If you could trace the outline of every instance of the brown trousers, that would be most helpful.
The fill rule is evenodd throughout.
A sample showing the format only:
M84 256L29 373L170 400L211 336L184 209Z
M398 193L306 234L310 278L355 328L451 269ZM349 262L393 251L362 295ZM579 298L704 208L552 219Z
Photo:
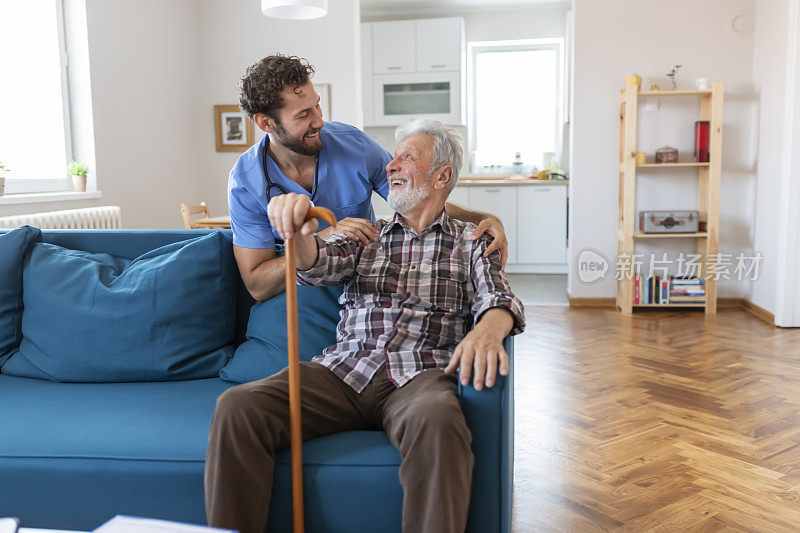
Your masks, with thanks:
M456 378L439 370L424 371L398 390L389 379L383 365L360 395L321 364L311 362L303 362L300 369L301 389L302 434L304 440L349 430L385 430L390 441L401 453L402 461L398 475L404 492L402 526L404 532L436 533L463 532L466 524L474 459L470 447L472 438L458 403ZM290 445L288 383L288 369L269 377L230 388L219 397L212 417L205 469L205 506L209 526L237 529L243 533L264 533L267 522L276 450Z

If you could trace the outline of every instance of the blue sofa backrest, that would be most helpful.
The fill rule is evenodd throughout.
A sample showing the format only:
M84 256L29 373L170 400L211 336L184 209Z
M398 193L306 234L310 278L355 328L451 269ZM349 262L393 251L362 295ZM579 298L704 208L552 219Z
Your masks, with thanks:
M132 259L146 252L171 243L187 240L216 231L220 231L232 239L232 232L228 229L220 230L198 229L194 230L178 229L115 229L51 230L46 229L42 231L43 241L67 248L97 253L106 253L116 256ZM236 345L244 342L250 308L255 302L244 285L237 270L238 289L236 310ZM0 233L7 233L10 229L0 229Z

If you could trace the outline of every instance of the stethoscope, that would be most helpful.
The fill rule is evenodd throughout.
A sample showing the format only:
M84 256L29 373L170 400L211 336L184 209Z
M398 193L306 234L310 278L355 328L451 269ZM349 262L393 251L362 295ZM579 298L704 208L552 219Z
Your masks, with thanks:
M267 160L267 154L269 142L269 138L268 134L265 138L262 154L262 165L267 185L266 189L267 201L268 203L271 198L271 192L272 187L277 187L281 194L288 194L288 191L281 184L272 182L269 175ZM313 203L317 190L319 165L319 155L317 155L315 169L313 190L310 197Z

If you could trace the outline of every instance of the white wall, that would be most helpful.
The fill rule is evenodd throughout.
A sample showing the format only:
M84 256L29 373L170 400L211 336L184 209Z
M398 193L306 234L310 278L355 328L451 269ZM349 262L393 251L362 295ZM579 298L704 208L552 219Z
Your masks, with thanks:
M212 114L213 104L237 104L237 84L246 67L266 56L277 52L306 58L315 68L314 82L331 84L331 119L361 126L360 35L358 30L359 0L337 0L329 2L329 12L324 18L308 21L288 21L265 17L260 13L259 2L251 0L195 0L200 14L198 28L201 38L197 44L196 54L202 61L196 94L198 110L201 117L200 134L196 151L200 166L197 178L199 193L198 200L205 199L217 215L227 214L227 199L226 190L228 175L239 154L235 153L219 153L215 151ZM261 132L255 127L257 139L261 138Z
M194 0L143 0L132 3L119 0L87 0L85 4L92 111L74 105L73 122L81 131L72 131L84 140L93 123L95 149L93 171L104 197L98 200L5 205L2 214L17 214L104 205L121 205L124 227L180 227L179 204L195 196L197 187L194 179L197 169L195 133L199 127L192 91L197 75L198 58L195 52L197 21ZM91 147L78 145L79 157L92 161Z
M216 153L212 111L215 104L237 104L237 84L246 66L271 53L278 52L305 57L318 69L313 81L331 84L332 119L360 125L359 0L338 0L330 2L328 15L320 20L298 22L277 20L263 16L257 0L86 0L88 40L97 183L104 196L98 200L2 205L2 214L16 214L105 205L121 205L124 228L178 228L183 224L179 214L179 203L197 204L207 200L214 216L227 214L227 176L239 153Z
M757 2L755 7L756 25L754 44L754 62L753 74L760 105L758 132L759 157L757 163L758 179L756 195L756 223L754 233L754 250L761 252L764 258L759 279L752 283L752 292L749 299L754 303L771 312L775 312L776 276L778 205L782 167L783 130L787 57L787 23L789 4L788 0L772 0L768 2Z
M611 297L615 295L616 238L618 210L619 90L624 87L626 75L637 72L645 78L653 77L664 90L672 87L666 74L674 64L682 64L677 79L679 88L693 88L694 79L701 77L725 83L722 178L720 206L720 252L750 252L753 248L757 99L752 85L753 35L740 35L731 29L731 20L737 13L754 10L754 0L675 0L669 3L635 0L574 0L573 144L571 148L571 271L569 289L571 297ZM693 122L699 119L699 100L662 99L660 110L646 110L640 103L639 146L651 156L656 147L670 145L680 149L684 161L690 160L693 147ZM640 173L636 209L697 209L696 169L683 169L679 172ZM576 268L579 253L588 248L601 252L611 266L606 278L588 285L578 279ZM747 296L750 282L720 281L720 296ZM682 251L693 254L695 241L673 242L661 248L673 254ZM637 245L638 254L652 249Z

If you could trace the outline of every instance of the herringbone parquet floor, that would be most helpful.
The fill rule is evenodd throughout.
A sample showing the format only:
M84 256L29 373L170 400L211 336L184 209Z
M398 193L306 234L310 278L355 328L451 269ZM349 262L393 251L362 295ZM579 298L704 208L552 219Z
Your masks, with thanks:
M700 313L656 311L625 316L610 309L577 309L566 307L528 307L526 332L517 338L515 361L516 413L514 527L515 532L564 531L703 531L800 532L800 330L774 328L740 309L722 309L714 319Z

